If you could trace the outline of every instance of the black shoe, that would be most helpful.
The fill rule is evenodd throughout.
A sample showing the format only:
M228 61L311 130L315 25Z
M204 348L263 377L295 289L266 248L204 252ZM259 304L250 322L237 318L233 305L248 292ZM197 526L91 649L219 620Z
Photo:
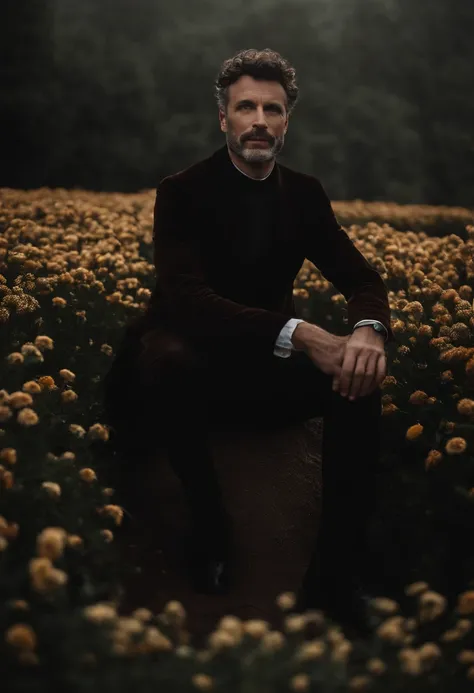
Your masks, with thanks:
M370 606L370 601L381 594L376 593L356 582L342 582L337 584L337 590L335 584L329 589L313 590L309 593L302 588L298 593L295 611L302 613L309 609L319 609L331 620L342 627L347 637L352 638L364 638L372 635L377 627L383 622Z
M230 519L226 514L222 514L211 523L195 523L190 542L188 565L189 576L195 592L203 594L227 594L231 587L231 559L232 547Z

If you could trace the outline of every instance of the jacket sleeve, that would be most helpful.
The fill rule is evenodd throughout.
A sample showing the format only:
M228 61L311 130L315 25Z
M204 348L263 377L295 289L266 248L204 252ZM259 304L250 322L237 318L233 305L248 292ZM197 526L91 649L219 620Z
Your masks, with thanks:
M314 192L312 199L313 210L305 224L305 255L322 273L345 298L347 302L348 324L351 331L356 323L363 319L371 319L381 321L388 333L387 342L395 340L390 324L391 314L386 286L378 271L370 265L362 253L358 250L336 218L329 199L321 183L314 177Z
M206 220L193 218L192 209L185 191L181 189L178 182L171 178L164 178L158 186L154 209L154 261L160 298L166 307L166 313L172 316L172 320L188 334L245 343L252 349L252 345L261 347L266 353L272 353L277 337L290 317L286 314L241 304L217 294L209 284L203 269L201 245L198 236L198 224L205 224Z

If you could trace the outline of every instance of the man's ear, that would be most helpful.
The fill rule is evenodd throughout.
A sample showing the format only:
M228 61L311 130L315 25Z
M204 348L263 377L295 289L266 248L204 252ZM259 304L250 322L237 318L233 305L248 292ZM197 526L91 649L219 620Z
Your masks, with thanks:
M226 132L227 130L227 124L225 112L219 109L219 118L221 129L221 131Z

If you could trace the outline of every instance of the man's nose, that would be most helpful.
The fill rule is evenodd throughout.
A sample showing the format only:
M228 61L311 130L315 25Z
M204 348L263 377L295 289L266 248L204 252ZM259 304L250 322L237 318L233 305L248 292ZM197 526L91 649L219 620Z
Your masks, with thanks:
M256 113L255 123L259 125L260 126L266 126L266 121L265 114L263 108L259 108L261 109L257 109L257 115Z

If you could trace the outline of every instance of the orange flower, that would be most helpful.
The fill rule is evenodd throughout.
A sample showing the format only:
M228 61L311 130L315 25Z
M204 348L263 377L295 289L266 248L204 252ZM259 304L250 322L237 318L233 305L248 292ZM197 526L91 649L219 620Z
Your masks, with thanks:
M416 424L410 427L409 427L406 433L406 439L412 441L410 440L414 440L420 436L423 432L423 426L420 424Z
M456 454L462 454L466 450L467 446L466 440L461 437L454 437L447 441L445 448L447 453L451 455Z
M443 454L437 450L433 449L429 451L429 452L425 460L425 469L427 470L437 465L443 459Z

